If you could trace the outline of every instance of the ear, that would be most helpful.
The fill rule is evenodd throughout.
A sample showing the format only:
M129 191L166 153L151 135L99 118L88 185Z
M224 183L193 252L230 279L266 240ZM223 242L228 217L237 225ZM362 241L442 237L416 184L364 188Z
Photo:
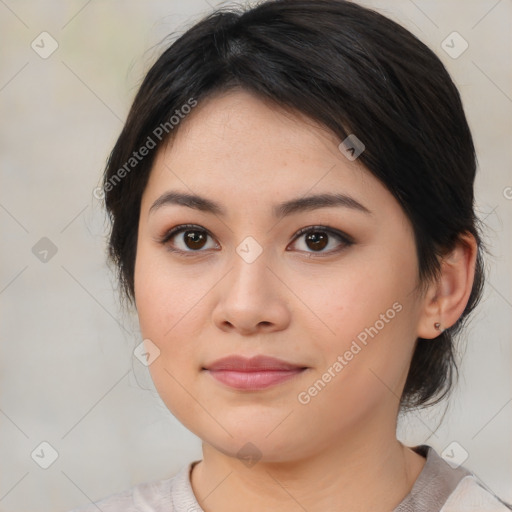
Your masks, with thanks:
M417 337L428 339L432 339L436 337L444 330L454 325L464 311L470 296L474 280L477 252L477 243L473 235L465 233L460 235L459 239L455 248L441 259L441 265L440 274L436 282L431 285L425 295L421 314L418 326ZM440 329L435 328L436 323L440 323Z

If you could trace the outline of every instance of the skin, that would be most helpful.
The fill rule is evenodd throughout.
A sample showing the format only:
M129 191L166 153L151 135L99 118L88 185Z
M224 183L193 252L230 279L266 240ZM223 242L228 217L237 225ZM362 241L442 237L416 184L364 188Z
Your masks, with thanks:
M390 511L408 494L426 460L396 440L397 409L417 337L436 338L435 321L447 327L456 322L467 302L473 281L476 252L475 240L468 235L443 261L441 277L421 294L416 290L418 270L412 226L392 194L357 161L350 161L337 149L340 142L332 133L299 115L287 113L243 91L236 90L203 100L182 123L171 142L159 151L142 198L135 270L135 297L142 335L161 351L149 368L156 388L170 411L202 440L203 460L195 465L191 475L192 489L205 512L249 510L322 512L336 509ZM261 391L234 391L201 370L206 364L232 353L248 357L264 353L309 368L288 381ZM365 328L372 326L397 302L403 308L305 405L297 397L319 379ZM306 195L334 192L349 195L370 210L371 214L345 207L333 206L298 212L277 220L271 211L274 204ZM173 203L150 212L151 204L169 190L198 194L219 203L226 211L225 217ZM305 236L294 237L299 228L326 225L350 235L355 242L349 246L329 234L329 245L317 252ZM164 245L161 240L172 227L188 223L211 232L199 252L185 243L182 231ZM235 250L248 235L254 238L263 252L250 264ZM248 441L259 460L250 467L236 455ZM168 248L186 250L189 258Z

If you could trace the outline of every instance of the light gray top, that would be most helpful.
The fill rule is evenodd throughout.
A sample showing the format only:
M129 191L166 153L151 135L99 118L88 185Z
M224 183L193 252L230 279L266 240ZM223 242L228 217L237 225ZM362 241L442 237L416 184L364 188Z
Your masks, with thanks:
M410 492L392 512L509 512L512 508L508 506L496 496L467 469L461 466L453 468L428 445L421 445L411 449L426 457L426 463L414 484ZM101 500L70 512L144 512L205 512L199 505L193 492L190 480L190 474L193 466L200 461L193 461L182 467L180 471L172 478L139 484L123 492L109 496Z

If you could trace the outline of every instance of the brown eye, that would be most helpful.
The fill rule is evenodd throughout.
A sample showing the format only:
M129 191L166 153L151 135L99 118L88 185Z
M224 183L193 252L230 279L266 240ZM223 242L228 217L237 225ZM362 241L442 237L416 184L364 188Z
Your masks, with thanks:
M327 246L328 242L328 236L325 232L315 231L307 234L305 240L307 246L311 249L315 251L323 250Z
M297 250L311 254L318 253L318 255L328 255L342 250L354 244L354 240L348 235L335 229L321 226L310 226L301 229L296 235L292 244Z
M174 252L181 253L185 255L190 255L195 252L199 253L206 252L205 249L218 248L210 234L204 229L194 225L180 225L167 232L160 241L161 244L166 246L169 251ZM210 238L210 246L208 246L209 240Z
M184 231L184 242L186 246L190 249L195 250L201 249L205 245L206 241L206 237L204 233L197 231L189 231Z

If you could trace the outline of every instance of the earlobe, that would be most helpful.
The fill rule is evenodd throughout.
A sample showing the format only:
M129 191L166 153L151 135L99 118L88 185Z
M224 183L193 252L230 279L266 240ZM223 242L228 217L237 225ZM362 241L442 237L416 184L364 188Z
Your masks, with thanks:
M437 280L429 288L425 295L422 314L419 321L417 337L428 339L432 339L437 337L445 330L456 323L464 311L469 299L472 290L475 274L476 259L478 247L474 236L468 233L464 233L460 236L455 248L441 259L441 269Z
M440 332L440 333L444 332L445 328L442 327L440 322L436 322L434 325L434 328Z

